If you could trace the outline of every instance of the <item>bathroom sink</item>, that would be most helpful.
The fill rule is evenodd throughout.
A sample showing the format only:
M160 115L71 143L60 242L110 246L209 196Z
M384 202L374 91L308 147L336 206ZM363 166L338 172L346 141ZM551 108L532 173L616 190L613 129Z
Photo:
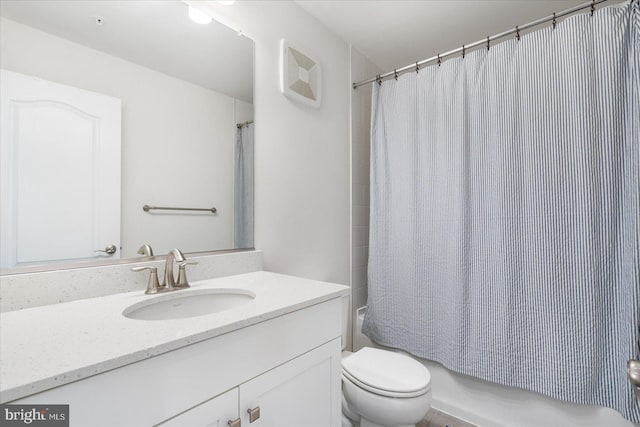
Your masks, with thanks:
M216 313L239 307L254 300L256 295L251 291L240 289L206 289L202 290L182 290L173 292L131 305L124 310L122 314L128 318L140 320L166 320L187 318Z

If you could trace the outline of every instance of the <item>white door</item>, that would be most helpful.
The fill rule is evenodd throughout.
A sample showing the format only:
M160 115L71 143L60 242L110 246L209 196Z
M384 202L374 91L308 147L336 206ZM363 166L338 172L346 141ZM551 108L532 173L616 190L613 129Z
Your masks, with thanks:
M120 185L121 103L119 99L5 70L0 70L0 175L0 241L0 268L8 268L53 262L120 256ZM115 245L116 253L96 252Z
M336 339L257 377L240 386L240 407L241 426L246 427L337 427L341 425L340 340Z

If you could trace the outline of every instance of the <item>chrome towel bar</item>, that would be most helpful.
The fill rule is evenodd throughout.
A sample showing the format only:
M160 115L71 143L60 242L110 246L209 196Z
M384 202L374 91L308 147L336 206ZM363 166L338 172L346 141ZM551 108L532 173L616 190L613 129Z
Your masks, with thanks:
M145 205L144 204L143 209L145 212L149 212L151 210L168 210L191 211L208 211L212 213L216 213L217 211L218 210L214 207L210 208L195 208L173 207L163 207L155 206Z

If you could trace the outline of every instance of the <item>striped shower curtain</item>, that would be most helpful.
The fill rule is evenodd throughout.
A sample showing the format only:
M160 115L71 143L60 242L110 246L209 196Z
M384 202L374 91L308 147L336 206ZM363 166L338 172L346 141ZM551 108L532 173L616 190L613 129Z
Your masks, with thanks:
M254 248L254 124L247 124L237 129L235 149L234 203L234 248Z
M640 422L640 409L626 375L626 360L640 357L640 5L635 1L571 17L554 27L545 28L454 59L374 85L372 113L371 202L368 308L363 330L375 341L440 363L454 371L504 385L532 390L561 400L612 407L629 420Z

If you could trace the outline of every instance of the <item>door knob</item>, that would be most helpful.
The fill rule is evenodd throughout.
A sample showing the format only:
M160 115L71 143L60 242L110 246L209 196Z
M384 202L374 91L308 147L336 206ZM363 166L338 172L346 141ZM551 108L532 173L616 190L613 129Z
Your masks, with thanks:
M101 252L111 255L115 253L117 249L115 245L107 245L104 250L96 250L93 252Z

